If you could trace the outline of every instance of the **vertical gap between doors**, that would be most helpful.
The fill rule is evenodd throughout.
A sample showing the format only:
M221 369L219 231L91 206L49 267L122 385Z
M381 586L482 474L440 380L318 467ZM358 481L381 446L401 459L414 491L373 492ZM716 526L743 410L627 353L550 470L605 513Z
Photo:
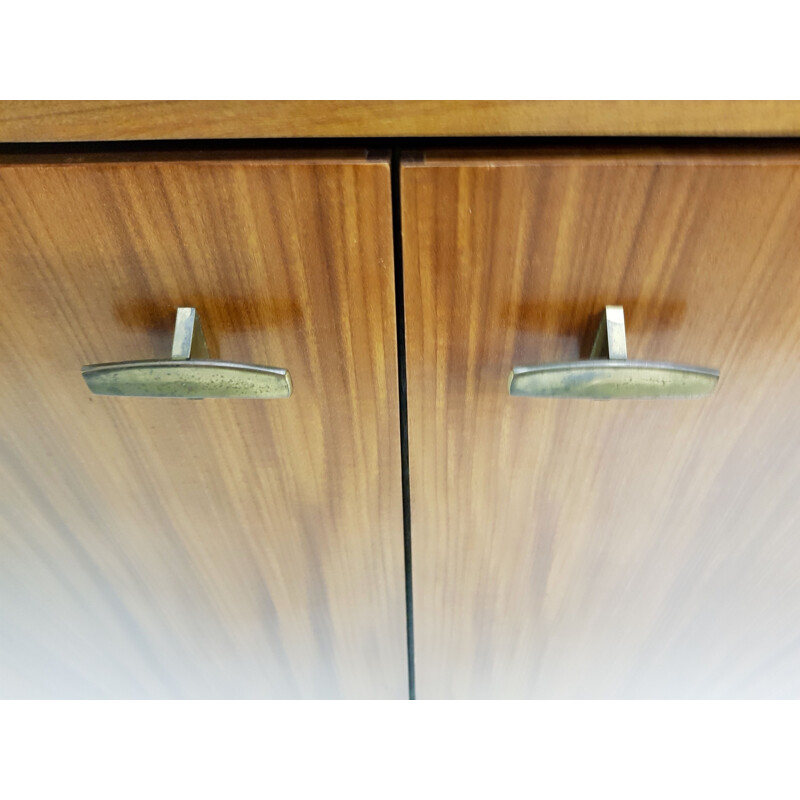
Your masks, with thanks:
M399 396L399 412L404 546L405 587L409 700L414 700L416 696L415 677L412 566L408 432L405 327L401 205L400 188L400 151L393 148L391 156L391 186L395 283Z

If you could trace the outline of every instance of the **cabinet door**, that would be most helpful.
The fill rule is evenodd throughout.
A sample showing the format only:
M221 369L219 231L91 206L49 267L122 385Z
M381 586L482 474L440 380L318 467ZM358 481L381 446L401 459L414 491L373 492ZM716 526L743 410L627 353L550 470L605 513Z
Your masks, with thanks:
M800 158L754 153L724 155L659 154L433 157L403 166L401 177L407 344L410 483L417 693L419 697L615 698L620 697L800 697ZM590 400L510 397L507 383L511 367L586 358L603 307L609 304L624 306L629 357L715 367L722 372L716 391L706 398Z
M0 693L3 697L402 698L407 696L402 511L389 164L357 158L190 158L174 156L27 164L10 158L0 166L0 369ZM82 364L169 356L177 306L196 306L212 355L227 360L286 367L295 387L290 399L164 399L93 396L80 376Z

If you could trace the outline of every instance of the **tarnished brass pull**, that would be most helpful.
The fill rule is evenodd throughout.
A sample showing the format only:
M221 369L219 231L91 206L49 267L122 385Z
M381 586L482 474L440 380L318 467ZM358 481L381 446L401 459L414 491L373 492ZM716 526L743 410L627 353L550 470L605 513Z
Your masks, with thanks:
M509 393L516 396L595 399L702 396L711 393L717 384L719 371L707 368L660 362L628 360L623 309L619 306L606 306L603 317L588 360L513 368L509 377Z
M286 369L259 366L210 359L202 328L195 309L184 307L177 309L171 359L133 361L82 366L82 374L90 390L95 394L102 395L199 399L206 398L286 398L292 394L291 377Z

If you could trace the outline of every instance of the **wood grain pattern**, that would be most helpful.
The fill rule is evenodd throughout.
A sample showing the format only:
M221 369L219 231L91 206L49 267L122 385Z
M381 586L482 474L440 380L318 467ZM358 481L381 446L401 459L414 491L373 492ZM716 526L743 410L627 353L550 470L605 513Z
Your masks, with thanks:
M4 697L297 697L402 698L407 696L403 551L389 167L386 162L261 160L0 165L0 284L4 298L0 332L0 693ZM290 400L187 400L93 397L80 378L81 364L168 355L175 307L197 306L212 353L226 359L290 368L295 390Z
M800 101L530 101L472 100L462 101L0 101L0 142L156 140L160 139L434 136L800 136Z
M480 159L405 165L402 186L417 688L419 698L800 697L800 314L800 158L590 157L533 157L505 164ZM625 306L629 357L674 361L720 368L720 385L710 398L595 402L508 397L506 381L510 367L585 357L604 304Z

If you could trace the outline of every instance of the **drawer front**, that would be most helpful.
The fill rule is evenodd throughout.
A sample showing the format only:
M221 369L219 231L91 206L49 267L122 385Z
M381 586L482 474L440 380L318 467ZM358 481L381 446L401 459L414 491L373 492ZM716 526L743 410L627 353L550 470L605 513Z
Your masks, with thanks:
M4 387L0 399L0 684L2 697L407 697L405 613L390 181L388 163L353 159L134 160L0 164L0 357ZM168 357L178 306L196 307L213 356L229 361L284 367L290 371L294 393L286 400L94 397L81 378L82 364Z
M418 697L800 697L800 412L800 161L787 156L633 156L433 157L402 167L402 216L407 347L411 522L413 542L416 676ZM604 306L621 305L626 318L628 358L706 365L722 372L714 394L701 398L587 400L508 396L510 368L587 357Z

